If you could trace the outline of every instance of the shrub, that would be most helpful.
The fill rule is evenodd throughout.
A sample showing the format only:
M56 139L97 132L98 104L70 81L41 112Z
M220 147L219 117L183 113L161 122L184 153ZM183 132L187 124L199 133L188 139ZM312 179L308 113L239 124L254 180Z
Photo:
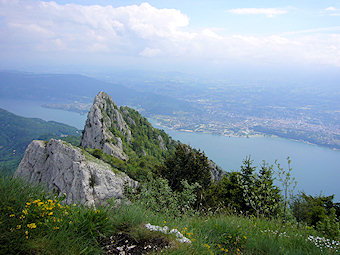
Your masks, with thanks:
M184 215L191 215L195 213L193 206L197 199L195 193L195 189L200 188L200 185L196 183L191 185L185 180L182 180L181 184L183 187L183 191L173 191L169 185L167 180L162 178L152 178L150 174L147 181L141 184L138 191L134 192L130 187L126 187L126 194L128 197L130 199L145 206L145 207L157 212L164 213L171 215L174 217Z
M164 161L164 163L159 169L159 173L163 178L167 179L170 187L175 191L179 191L183 190L184 186L182 181L185 180L190 184L198 183L203 189L207 189L211 184L212 180L208 160L204 153L193 149L189 146L184 144L178 144L175 153Z

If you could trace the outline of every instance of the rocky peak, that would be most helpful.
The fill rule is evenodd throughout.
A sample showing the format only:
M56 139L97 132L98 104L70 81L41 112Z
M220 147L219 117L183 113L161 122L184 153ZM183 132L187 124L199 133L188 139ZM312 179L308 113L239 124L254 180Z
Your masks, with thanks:
M89 112L82 137L81 142L81 146L89 148L94 148L101 149L105 153L109 154L123 160L127 160L128 156L124 153L122 139L119 135L123 135L128 142L131 140L131 132L120 111L109 95L103 92L99 92L97 96L95 97L94 102ZM116 134L118 130L120 134Z
M101 204L108 199L113 198L119 199L123 198L124 185L137 186L136 182L132 180L125 174L114 169L109 165L89 155L80 149L60 140L52 139L48 142L34 140L29 145L21 162L14 176L23 178L33 183L43 183L48 189L60 194L66 194L66 203L79 202L90 206Z

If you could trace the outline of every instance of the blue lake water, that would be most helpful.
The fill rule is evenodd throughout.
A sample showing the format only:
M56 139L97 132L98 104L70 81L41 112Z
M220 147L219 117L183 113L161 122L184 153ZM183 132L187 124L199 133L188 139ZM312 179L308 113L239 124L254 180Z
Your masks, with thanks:
M243 160L250 155L256 166L260 166L263 160L273 165L276 159L286 170L288 168L287 157L289 156L292 161L291 166L293 168L292 175L297 179L297 185L295 191L302 191L312 195L330 195L335 194L335 201L340 201L340 151L336 151L326 148L286 139L274 137L263 137L263 136L247 138L243 137L229 137L209 134L177 131L163 128L171 137L182 142L190 145L195 148L203 150L209 158L216 162L221 167L227 171L239 170ZM159 127L153 123L154 126Z
M296 190L304 191L308 194L316 195L320 194L327 195L335 194L335 200L340 202L340 151L336 151L326 148L286 139L271 137L255 137L247 138L229 137L200 133L182 132L174 130L164 129L167 133L175 139L204 151L208 157L214 161L226 171L239 170L244 158L250 155L256 166L260 165L263 160L271 164L277 159L284 168L288 168L286 159L289 155L292 161L293 175L296 179L298 183ZM83 129L86 119L86 115L59 110L49 109L40 106L45 102L39 102L11 100L6 100L0 99L0 107L16 114L27 117L34 117L46 120L52 120L60 122Z
M21 116L33 118L40 118L47 121L55 121L67 124L82 130L84 127L87 115L82 115L77 113L60 110L54 109L44 108L40 106L44 104L51 102L45 102L41 101L41 102L32 101L18 100L6 99L0 98L0 107L8 111Z

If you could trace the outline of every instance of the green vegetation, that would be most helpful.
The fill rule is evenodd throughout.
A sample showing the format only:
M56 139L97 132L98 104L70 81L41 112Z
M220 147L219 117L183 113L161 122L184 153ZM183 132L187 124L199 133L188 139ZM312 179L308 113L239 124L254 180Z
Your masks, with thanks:
M340 228L339 224L340 212L340 203L333 203L334 196L321 196L314 197L306 194L302 192L293 199L291 207L292 208L292 212L298 222L307 224L307 225L315 227L325 235L331 238L340 238Z
M116 169L127 174L129 176L135 180L142 181L146 180L148 174L155 172L155 165L158 161L151 157L143 156L139 158L131 158L127 161L122 160L105 153L99 149L94 149L86 148L86 152L90 153L93 156L107 163Z
M159 169L159 174L163 177L168 180L170 186L174 191L183 190L182 180L186 180L189 184L193 184L197 182L203 189L207 189L211 184L212 180L209 166L208 159L205 154L199 151L193 149L189 146L184 144L178 144L175 153L171 156L166 159L164 163Z
M156 212L160 212L171 217L178 217L184 215L193 215L197 212L193 208L197 199L195 191L196 189L200 188L200 184L196 183L192 185L188 184L187 180L182 180L181 183L183 187L181 191L173 191L169 185L168 180L161 178L154 178L149 174L147 181L144 182L139 186L137 191L127 187L126 194L130 200Z
M175 148L175 142L162 130L157 129L152 127L148 120L144 117L137 111L131 108L127 107L120 107L120 110L126 123L129 123L130 128L132 136L131 142L127 142L125 137L123 137L123 141L124 149L129 156L130 157L138 157L147 156L151 159L152 158L159 160L163 160L169 155L174 152ZM117 129L116 132L120 132Z
M150 245L155 253L165 246L170 247L162 250L164 254L323 254L338 254L340 246L339 242L316 238L321 234L312 228L303 227L293 223L282 224L282 220L251 217L233 214L221 213L211 216L197 215L191 216L184 214L179 217L172 217L162 211L152 210L143 201L117 205L112 200L107 206L99 208L89 208L79 205L66 205L62 203L62 198L56 198L39 187L31 186L20 180L6 177L0 177L0 254L104 254L108 251L119 253L117 248L124 247L124 242L133 242L134 249L146 247ZM178 230L191 241L191 244L179 242L174 234L165 234L158 231L150 231L143 226L147 223ZM168 196L172 196L171 191Z
M258 173L257 168L253 166L253 162L250 158L246 158L243 163L239 172L231 172L224 175L221 181L214 183L208 188L204 198L205 206L214 211L225 210L240 212L250 215L260 216L270 218L279 216L282 200L279 188L274 183L273 166L263 162L263 163Z
M28 144L34 139L45 140L52 138L64 139L75 144L79 145L79 134L76 128L63 124L52 121L46 121L35 118L26 118L15 115L0 108L0 171L6 171L10 173L14 171L19 163L25 151Z

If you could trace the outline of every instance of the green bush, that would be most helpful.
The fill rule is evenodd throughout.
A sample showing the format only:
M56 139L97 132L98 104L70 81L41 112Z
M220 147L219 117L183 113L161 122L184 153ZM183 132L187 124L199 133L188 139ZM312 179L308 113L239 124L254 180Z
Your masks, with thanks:
M193 215L196 211L192 208L197 199L196 197L195 190L201 186L196 183L191 185L190 186L186 180L182 180L183 190L181 191L173 191L169 185L167 180L162 178L152 178L150 174L146 182L140 184L139 190L137 192L130 189L126 186L126 194L128 198L135 202L139 203L148 208L156 212L165 213L174 217L185 215Z
M339 219L336 214L337 204L332 203L334 196L315 196L307 195L302 192L293 199L291 206L292 211L294 216L298 222L302 222L317 229L321 232L326 236L333 239L340 238Z
M323 220L316 223L316 229L322 233L326 236L332 239L340 239L340 226L339 221L336 216L336 212L334 208L331 208L330 213L329 215L325 216Z
M199 183L203 190L205 190L210 186L212 182L211 174L209 165L208 160L204 153L193 149L189 146L184 144L178 144L175 151L174 155L169 157L165 160L163 165L159 167L159 173L163 178L167 179L170 187L175 191L181 191L184 187L182 181L185 180L190 184Z
M268 217L273 217L277 216L280 210L280 191L278 187L274 185L273 181L274 181L272 166L268 165L264 161L258 174L256 172L256 168L253 164L253 162L250 158L246 158L243 162L240 172L232 172L225 175L220 182L213 184L209 189L206 196L206 205L214 210L225 209L254 215Z

